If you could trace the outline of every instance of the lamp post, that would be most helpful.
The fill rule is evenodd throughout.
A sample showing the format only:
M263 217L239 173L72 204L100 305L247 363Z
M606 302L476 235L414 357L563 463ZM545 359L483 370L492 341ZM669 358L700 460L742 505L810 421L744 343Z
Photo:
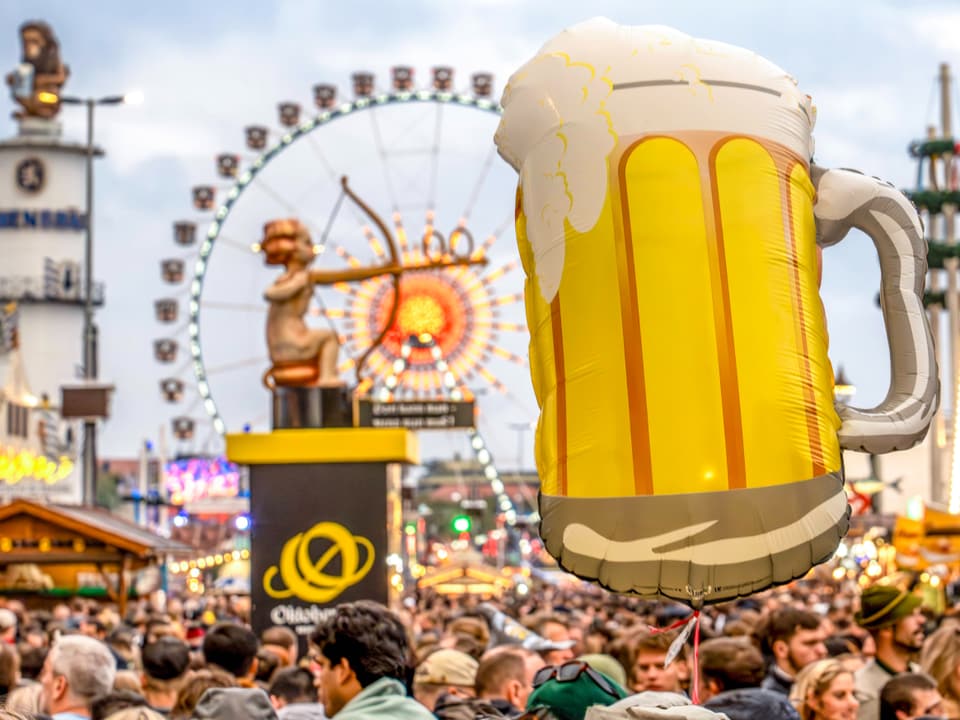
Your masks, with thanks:
M84 379L88 381L96 380L98 375L97 358L97 331L93 316L93 162L95 154L94 137L94 110L97 105L137 104L143 100L140 92L98 98L82 98L70 96L59 96L60 104L85 105L87 112L86 172L86 208L84 258L84 299L83 354ZM96 505L96 419L85 419L84 425L83 468L83 483L82 502L86 505Z

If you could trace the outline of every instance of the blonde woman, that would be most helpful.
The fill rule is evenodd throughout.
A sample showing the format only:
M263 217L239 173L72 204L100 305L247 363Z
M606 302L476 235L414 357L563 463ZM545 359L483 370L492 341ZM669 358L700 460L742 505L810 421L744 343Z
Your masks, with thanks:
M926 639L921 654L921 668L936 681L938 689L943 699L942 704L943 716L953 718L960 717L960 626L955 621L943 625Z
M859 702L854 693L854 675L842 662L835 659L826 659L809 664L798 674L790 694L790 699L800 715L801 720L857 720Z

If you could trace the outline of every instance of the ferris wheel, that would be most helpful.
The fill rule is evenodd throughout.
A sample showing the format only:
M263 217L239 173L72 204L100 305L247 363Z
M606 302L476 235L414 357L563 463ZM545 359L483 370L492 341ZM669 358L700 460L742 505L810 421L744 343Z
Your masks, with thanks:
M310 231L318 268L329 269L375 266L399 261L408 271L315 289L309 323L334 330L340 342L338 372L361 392L379 399L467 398L484 394L481 406L497 413L498 395L533 415L526 365L522 283L513 236L515 175L497 156L492 140L500 109L492 98L493 77L485 72L472 75L469 92L456 90L452 67L433 67L430 88L417 88L412 67L392 67L389 90L379 91L372 72L352 74L352 100L340 99L335 85L319 84L312 89L317 114L308 118L301 103L287 101L277 104L278 128L252 124L244 128L245 152L216 155L217 182L192 187L193 216L173 223L174 244L181 254L161 260L161 275L172 291L155 302L155 315L164 331L154 342L154 358L161 365L160 392L171 408L171 432L180 449L220 450L224 433L269 430L270 395L260 382L270 365L264 336L267 308L262 294L278 274L264 262L260 242L266 222L295 217Z

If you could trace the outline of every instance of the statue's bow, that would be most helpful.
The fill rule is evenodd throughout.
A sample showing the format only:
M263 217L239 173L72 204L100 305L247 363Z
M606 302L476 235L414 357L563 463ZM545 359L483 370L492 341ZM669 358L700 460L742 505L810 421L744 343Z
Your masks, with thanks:
M393 279L394 295L390 311L386 321L381 331L356 361L355 370L358 385L362 383L362 370L370 355L379 347L396 320L400 302L400 284L402 272L402 263L394 237L382 218L368 205L349 188L347 176L342 176L341 181L344 194L354 202L371 220L378 229L389 251L389 258L384 265L385 274L391 275Z

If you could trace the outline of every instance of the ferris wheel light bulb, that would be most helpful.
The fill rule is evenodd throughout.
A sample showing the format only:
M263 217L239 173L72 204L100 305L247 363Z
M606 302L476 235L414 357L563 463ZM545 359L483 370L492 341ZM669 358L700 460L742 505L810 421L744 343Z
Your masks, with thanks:
M451 393L451 400L458 401L462 400L463 396L462 392L458 389L454 389Z

